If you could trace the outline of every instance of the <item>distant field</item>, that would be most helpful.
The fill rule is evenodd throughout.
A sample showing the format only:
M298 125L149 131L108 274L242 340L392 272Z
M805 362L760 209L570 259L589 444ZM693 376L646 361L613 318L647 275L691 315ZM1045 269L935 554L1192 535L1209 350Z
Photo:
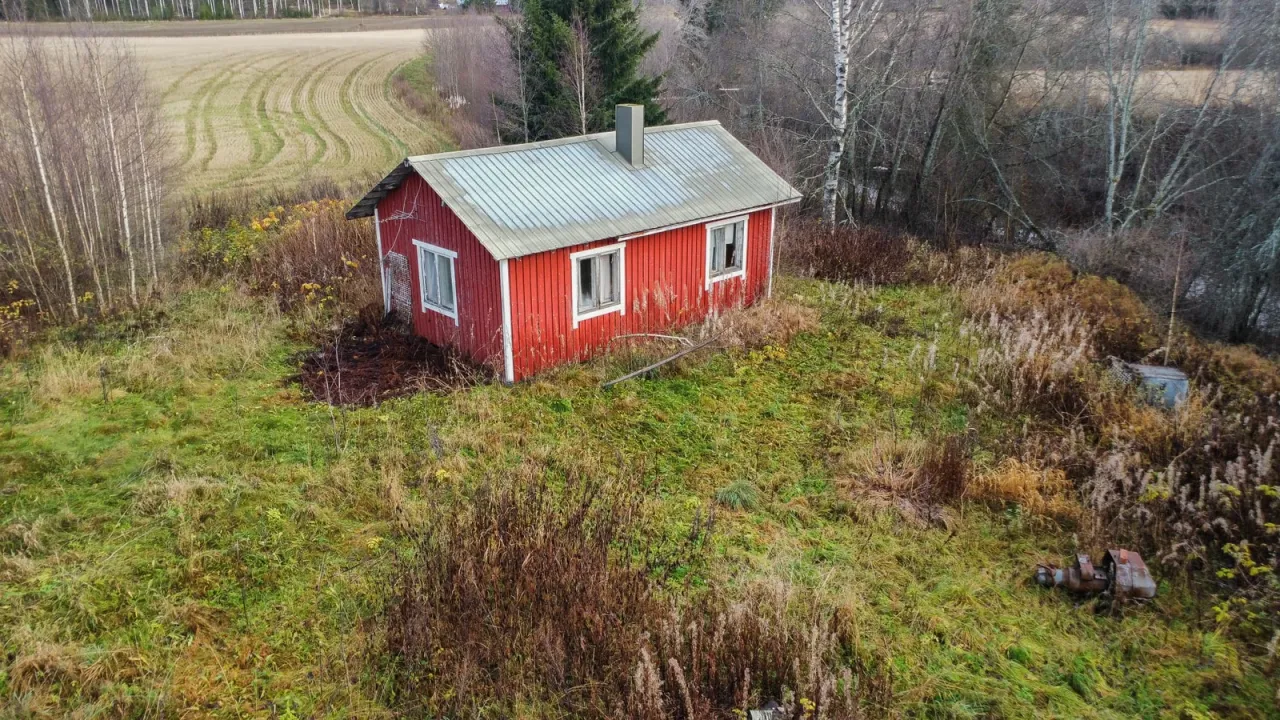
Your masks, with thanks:
M172 139L171 159L182 188L197 191L226 188L256 188L323 177L345 180L361 178L386 170L403 156L446 148L448 141L439 129L413 113L397 99L390 81L396 70L420 55L424 32L418 28L386 31L129 38L152 84L161 92Z
M394 73L422 55L427 28L488 22L480 17L440 17L424 18L389 17L192 22L98 23L94 31L118 38L134 50L153 88L160 94L170 134L169 157L180 190L199 192L222 189L257 189L323 178L339 181L365 180L385 171L405 156L448 149L452 141L441 127L404 106L391 84ZM29 26L6 25L0 32L28 29L43 35L65 34L72 25L46 23Z

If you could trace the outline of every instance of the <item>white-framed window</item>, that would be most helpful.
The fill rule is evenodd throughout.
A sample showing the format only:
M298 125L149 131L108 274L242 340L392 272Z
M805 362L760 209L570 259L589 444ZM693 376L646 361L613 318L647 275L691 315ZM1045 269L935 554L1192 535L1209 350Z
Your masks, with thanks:
M625 314L625 242L573 253L570 256L572 271L572 307L574 327L582 320L614 312Z
M712 223L707 226L707 239L706 262L707 266L706 281L707 289L715 282L745 275L747 244L747 216L742 216Z
M456 325L458 321L456 289L456 266L457 253L422 241L413 240L417 253L422 311L433 311L452 318Z

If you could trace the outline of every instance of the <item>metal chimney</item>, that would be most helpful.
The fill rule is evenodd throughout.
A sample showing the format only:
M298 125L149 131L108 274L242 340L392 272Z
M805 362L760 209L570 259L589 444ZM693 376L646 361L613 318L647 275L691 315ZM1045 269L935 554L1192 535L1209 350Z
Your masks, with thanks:
M637 104L621 104L616 106L615 113L616 151L633 167L641 167L644 163L644 106Z

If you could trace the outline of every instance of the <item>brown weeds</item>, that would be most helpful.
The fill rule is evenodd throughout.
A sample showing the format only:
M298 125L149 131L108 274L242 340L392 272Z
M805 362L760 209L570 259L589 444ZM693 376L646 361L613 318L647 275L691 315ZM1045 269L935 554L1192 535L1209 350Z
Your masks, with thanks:
M782 268L797 274L842 282L865 282L875 284L891 284L908 280L908 271L913 258L915 241L908 236L877 227L841 225L834 227L813 221L795 221L787 226L778 241Z
M674 543L652 537L647 493L633 474L623 471L606 480L587 479L573 471L553 482L546 468L529 467L518 477L494 481L478 489L459 513L435 513L416 533L414 554L405 563L387 618L387 645L396 662L397 696L409 699L416 713L469 717L485 710L508 716L518 708L540 708L533 714L595 718L721 718L769 699L791 699L794 718L815 711L828 718L858 718L865 706L884 707L892 701L884 675L861 661L848 662L851 637L825 613L785 592L747 591L736 603L715 592L689 603L664 599L669 569L694 563L714 520L695 517L691 530Z
M718 317L709 319L701 331L702 337L718 336L718 343L723 346L752 350L757 350L769 346L786 346L797 334L814 331L819 325L818 313L814 309L787 299L770 299L750 307L732 311Z
M1043 468L1013 457L1007 458L992 470L977 475L968 488L967 497L972 500L1004 504L1013 503L1030 513L1060 520L1076 520L1080 514L1080 506L1075 497L1074 489L1065 472L1056 468Z

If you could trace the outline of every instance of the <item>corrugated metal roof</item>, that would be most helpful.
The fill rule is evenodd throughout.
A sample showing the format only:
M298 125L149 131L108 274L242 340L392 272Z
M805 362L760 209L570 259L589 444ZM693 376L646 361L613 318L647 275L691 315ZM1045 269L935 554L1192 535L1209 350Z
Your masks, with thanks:
M349 218L371 216L378 201L402 182L410 168L423 177L496 259L508 259L597 240L633 234L758 207L799 200L801 194L769 168L716 121L645 128L644 167L634 168L614 152L614 133L609 132L530 144L409 157L348 212Z

